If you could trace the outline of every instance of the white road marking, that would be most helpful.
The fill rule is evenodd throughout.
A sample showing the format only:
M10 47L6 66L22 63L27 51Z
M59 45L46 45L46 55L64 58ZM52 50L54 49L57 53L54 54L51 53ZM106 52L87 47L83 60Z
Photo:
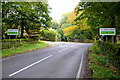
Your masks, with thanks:
M59 46L62 47L67 46L65 45L63 46Z
M73 47L75 46L70 46Z
M82 54L82 57L81 62L79 67L78 72L76 76L76 80L79 80L80 76L81 78L81 73L83 61L83 55L85 54Z
M54 55L49 55L51 56L48 56L34 63L30 64L30 65L23 68L9 75L9 77L13 76L29 68L45 60L53 56Z
M66 48L60 51L58 52L63 52L65 50L69 48Z

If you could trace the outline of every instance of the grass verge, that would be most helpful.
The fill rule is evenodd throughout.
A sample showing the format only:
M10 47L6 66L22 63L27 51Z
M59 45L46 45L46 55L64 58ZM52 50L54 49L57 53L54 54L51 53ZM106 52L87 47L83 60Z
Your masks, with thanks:
M29 44L27 43L22 46L18 47L19 48L14 48L6 49L2 50L2 56L3 58L6 57L20 53L22 53L28 51L37 50L35 49L43 48L48 46L48 44L41 41L40 42L33 44Z
M105 46L104 44L104 49L106 49L101 52L100 49L99 45L96 43L94 43L89 49L89 68L91 72L91 74L90 78L92 78L96 80L99 79L120 79L120 75L119 70L117 65L119 62L120 61L116 61L119 59L115 56L117 56L117 48L118 46L115 47L115 44L110 44L109 42L109 46L106 42L107 45ZM111 47L110 49L107 47ZM114 55L115 57L112 56ZM114 47L116 48L113 48Z
M89 55L89 68L91 71L91 78L96 79L94 78L101 79L120 79L120 77L118 73L117 74L117 69L111 64L109 63L107 57L102 55L98 55L94 53L90 54Z

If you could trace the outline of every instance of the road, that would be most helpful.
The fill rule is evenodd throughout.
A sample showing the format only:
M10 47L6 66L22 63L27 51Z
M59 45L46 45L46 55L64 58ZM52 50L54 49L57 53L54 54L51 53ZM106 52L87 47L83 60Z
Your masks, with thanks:
M90 45L93 45L90 43L79 43L61 42L46 42L52 46L45 48L33 51L27 52L3 59L2 64L2 77L5 78L76 78L77 75L80 69L80 67L83 68L80 66L82 63L82 56L86 51Z

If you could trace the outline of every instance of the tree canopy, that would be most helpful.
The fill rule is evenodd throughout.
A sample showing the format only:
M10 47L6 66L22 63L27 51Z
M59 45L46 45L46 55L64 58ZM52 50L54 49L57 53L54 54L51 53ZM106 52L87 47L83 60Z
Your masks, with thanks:
M87 21L86 21L92 31L93 38L97 36L98 36L98 32L99 28L104 27L111 27L116 28L118 32L116 33L118 34L120 33L119 28L120 30L120 22L119 24L120 20L120 13L119 15L120 11L120 2L94 2L96 3L90 2L80 2L76 8L75 10L77 15L76 21L81 20L87 18ZM79 12L83 11L82 14Z
M25 31L29 36L30 38L33 35L35 35L39 33L42 26L45 29L49 28L51 23L51 17L49 15L49 9L50 9L47 3L47 1L44 1L40 2L2 2L2 19L3 25L2 23L3 27L2 25L3 30L2 28L3 38L6 33L6 29L11 28L19 28L20 30L20 36L22 39L24 32ZM30 34L32 35L29 35Z
M62 34L65 34L63 36L70 40L78 39L82 39L80 40L85 39L91 39L91 36L87 34L90 34L89 27L86 22L86 19L80 20L75 21L76 17L77 19L76 12L69 12L64 14L63 13L62 19L60 23L60 27L62 31L61 30Z

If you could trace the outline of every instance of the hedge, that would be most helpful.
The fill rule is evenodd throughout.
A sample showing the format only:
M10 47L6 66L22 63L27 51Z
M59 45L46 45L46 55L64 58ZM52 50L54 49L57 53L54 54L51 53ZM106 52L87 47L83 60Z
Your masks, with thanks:
M102 45L102 52L100 49L100 43L94 43L89 49L89 50L91 54L89 54L89 68L91 71L91 77L94 78L108 78L106 79L111 78L120 79L120 57L119 53L120 55L119 51L120 53L120 48L117 44L108 42L103 42Z
M103 54L107 56L110 62L111 63L120 70L120 48L117 44L108 42L104 42L103 45L102 49L103 47L102 51L103 49Z
M27 39L10 39L10 48L22 46L22 45L27 43L32 44L39 42L37 41L39 40ZM8 48L9 39L4 39L0 42L2 42L2 49L8 49L9 47ZM17 44L16 45L16 43L17 43Z

